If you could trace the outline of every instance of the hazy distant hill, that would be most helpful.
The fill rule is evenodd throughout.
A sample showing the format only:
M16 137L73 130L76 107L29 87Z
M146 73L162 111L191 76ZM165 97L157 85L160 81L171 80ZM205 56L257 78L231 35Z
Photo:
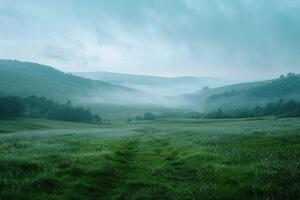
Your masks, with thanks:
M65 73L48 66L28 62L24 62L9 60L0 60L0 95L9 95L26 97L31 95L42 96L58 101L63 102L70 100L75 104L90 107L95 113L99 113L101 117L112 120L124 120L128 117L135 117L136 115L140 115L147 111L156 112L169 111L180 108L176 102L167 98L161 98L151 94L126 87L101 81L84 78Z
M203 111L207 100L210 96L212 96L225 93L233 90L236 91L240 91L248 89L254 87L266 84L267 83L271 81L261 81L257 82L243 83L231 85L221 87L211 88L204 88L194 93L181 95L182 99L184 99L189 103L191 107L197 110Z
M178 77L170 78L172 77L165 77L142 75L124 74L120 73L102 72L79 72L73 74L80 76L96 80L100 80L132 88L139 90L148 92L156 95L163 96L175 96L180 95L186 93L191 93L196 91L200 88L207 87L216 87L226 85L230 82L214 78L198 77L192 77L188 76Z
M128 88L111 84L106 82L92 80L64 73L48 66L27 62L23 62L12 60L0 60L0 94L5 95L26 96L30 95L43 96L53 99L63 101L68 100L77 101L86 100L93 97L94 100L105 101L102 97L107 97L115 93L121 94L123 93L128 95L140 93L138 91Z
M211 95L206 99L205 108L206 111L216 110L216 109L220 108L224 110L240 108L248 108L253 107L259 105L263 105L270 102L274 102L280 99L287 100L293 99L298 100L300 99L300 75L296 75L291 73L285 77L283 76L278 79L268 81L249 84L246 84L247 87L242 88L238 88L233 86L227 88L227 91L224 91L221 93Z
M256 106L261 105L281 99L300 99L300 75L289 74L285 77L277 79L265 81L230 85L221 87L211 88L215 85L225 83L217 79L207 78L189 77L167 78L163 77L122 74L103 72L78 74L95 79L101 79L106 81L93 80L65 73L48 66L33 63L8 60L0 60L0 95L29 96L29 95L44 96L48 98L60 101L70 100L76 103L87 105L100 112L106 111L109 114L122 110L127 114L130 112L135 113L140 113L146 111L160 111L164 109L188 109L211 111L219 108L224 109L231 109ZM170 97L163 97L184 93L201 88L205 88L194 93ZM131 86L137 89L133 89L124 86Z

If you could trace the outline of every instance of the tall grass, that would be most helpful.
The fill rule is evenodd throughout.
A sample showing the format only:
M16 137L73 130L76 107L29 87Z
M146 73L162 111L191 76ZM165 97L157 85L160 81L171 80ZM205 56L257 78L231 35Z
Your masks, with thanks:
M300 119L265 119L263 120L227 120L223 121L175 120L167 120L142 123L133 123L108 129L74 129L43 131L4 134L0 135L0 199L268 199L296 199L300 197Z

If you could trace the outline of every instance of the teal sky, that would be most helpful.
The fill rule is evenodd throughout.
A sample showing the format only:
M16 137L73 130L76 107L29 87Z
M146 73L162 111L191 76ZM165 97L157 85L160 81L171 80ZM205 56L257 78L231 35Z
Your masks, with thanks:
M0 0L0 57L4 59L17 59L51 65L65 71L105 71L172 76L183 75L192 75L218 77L239 80L254 80L272 78L290 72L300 73L300 1L296 0L109 0Z

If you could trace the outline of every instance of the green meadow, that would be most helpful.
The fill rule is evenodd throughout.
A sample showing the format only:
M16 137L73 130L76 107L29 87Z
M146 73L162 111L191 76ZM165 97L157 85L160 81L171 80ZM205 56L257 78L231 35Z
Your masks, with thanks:
M258 119L228 120L202 120L170 119L142 122L121 123L113 125L97 125L29 119L0 123L0 199L300 199L300 119L256 118Z

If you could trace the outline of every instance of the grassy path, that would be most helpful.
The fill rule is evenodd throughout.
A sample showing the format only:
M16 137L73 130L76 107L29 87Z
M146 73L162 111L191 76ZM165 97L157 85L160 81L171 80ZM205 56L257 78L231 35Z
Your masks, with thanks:
M300 195L300 119L288 119L287 120L217 121L204 122L200 121L161 121L143 124L130 124L113 128L105 128L71 129L12 133L0 135L0 199L242 199L297 199Z

